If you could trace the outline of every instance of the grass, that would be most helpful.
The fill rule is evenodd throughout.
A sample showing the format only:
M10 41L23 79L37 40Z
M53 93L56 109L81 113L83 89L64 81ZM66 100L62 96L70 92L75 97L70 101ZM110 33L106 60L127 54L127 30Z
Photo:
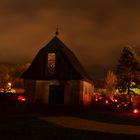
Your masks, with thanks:
M89 139L87 140L95 139L114 140L123 139L121 140L128 139L138 139L140 138L139 136L129 135L125 135L119 134L121 135L104 133L85 131L72 129L66 128L56 125L49 123L45 121L40 120L35 117L19 116L15 116L13 117L0 117L0 138L3 140L45 140L43 139L50 140L82 140Z
M128 140L136 139L140 139L140 136L133 135L113 134L104 133L79 130L68 128L67 128L54 124L39 119L39 116L73 116L81 118L85 118L91 120L119 123L134 124L139 124L140 126L140 116L135 116L130 113L126 113L116 112L118 113L107 111L102 111L91 109L86 109L73 107L55 106L28 106L28 108L26 108L22 107L22 104L10 104L1 104L0 109L0 139L3 140L45 140L43 139L50 140L87 140L101 139L106 140L118 140L130 139Z
M82 118L90 120L94 120L102 122L114 123L121 124L138 125L139 127L140 123L140 114L135 114L131 112L122 112L105 109L91 108L85 108L73 107L55 106L42 106L44 107L40 107L36 110L40 110L38 112L42 113L44 116L44 114L48 116L70 116Z
M88 110L87 112L87 110L84 112L78 112L80 113L73 115L80 118L88 119L89 120L93 120L97 121L110 123L121 124L137 125L139 126L140 124L140 115L131 113L129 112L107 112L109 111L102 112L98 111L94 112L93 110Z

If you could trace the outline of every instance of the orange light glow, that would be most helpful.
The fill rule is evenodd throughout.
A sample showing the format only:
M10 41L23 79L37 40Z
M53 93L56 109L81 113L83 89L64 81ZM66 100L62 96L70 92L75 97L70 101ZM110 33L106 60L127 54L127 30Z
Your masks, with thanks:
M133 112L134 113L136 114L140 112L139 111L138 109L134 109Z
M124 105L125 107L129 105L127 104L126 102Z
M114 102L118 102L118 100L116 99L114 99Z

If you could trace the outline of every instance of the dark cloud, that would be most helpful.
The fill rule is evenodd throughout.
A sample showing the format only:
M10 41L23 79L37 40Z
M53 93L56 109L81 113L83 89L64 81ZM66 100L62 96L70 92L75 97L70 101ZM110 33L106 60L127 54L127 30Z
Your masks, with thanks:
M112 66L116 63L122 47L126 44L131 44L135 46L139 49L140 45L140 27L139 29L140 21L140 7L139 9L140 1L138 0L97 0L70 0L72 1L64 0L58 0L60 1L52 0L27 0L29 1L21 0L0 0L0 5L0 61L15 62L23 62L32 61L32 60L40 48L42 48L54 35L55 29L58 24L60 31L60 38L77 56L84 65L89 68L93 68L95 66L107 67Z

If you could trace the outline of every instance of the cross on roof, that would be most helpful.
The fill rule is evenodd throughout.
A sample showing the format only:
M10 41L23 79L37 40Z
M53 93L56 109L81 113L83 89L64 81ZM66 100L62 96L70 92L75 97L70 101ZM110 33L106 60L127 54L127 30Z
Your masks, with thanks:
M55 35L58 36L59 35L58 26L56 29Z

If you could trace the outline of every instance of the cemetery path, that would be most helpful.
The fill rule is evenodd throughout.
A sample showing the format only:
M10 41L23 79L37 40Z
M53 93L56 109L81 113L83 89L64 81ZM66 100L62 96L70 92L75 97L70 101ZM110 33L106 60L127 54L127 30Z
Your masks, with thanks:
M100 122L84 119L79 118L75 117L65 116L58 116L60 117L56 116L58 117L40 117L41 120L44 120L49 122L52 123L65 127L70 128L83 130L92 131L104 132L108 133L119 134L129 134L140 135L140 126L130 125L115 124Z

